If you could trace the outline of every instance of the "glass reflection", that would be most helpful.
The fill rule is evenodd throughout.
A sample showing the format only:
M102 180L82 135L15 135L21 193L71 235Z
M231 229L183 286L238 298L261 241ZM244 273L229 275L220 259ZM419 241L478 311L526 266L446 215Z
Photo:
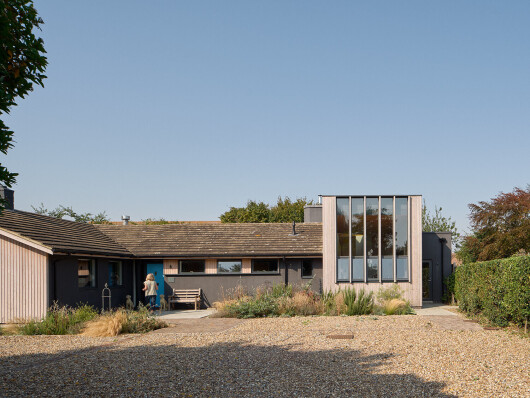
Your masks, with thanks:
M352 208L351 223L351 236L352 258L352 280L364 280L364 198L352 198L351 201Z
M397 279L408 279L408 199L403 197L399 198L396 198L396 202L395 206L396 210L395 225L396 259Z
M393 198L381 198L381 237L382 273L382 280L393 280L394 277L393 272Z
M378 254L379 244L378 226L379 224L379 202L378 198L371 198L366 198L366 244L367 266L367 279L369 280L378 279L379 253Z

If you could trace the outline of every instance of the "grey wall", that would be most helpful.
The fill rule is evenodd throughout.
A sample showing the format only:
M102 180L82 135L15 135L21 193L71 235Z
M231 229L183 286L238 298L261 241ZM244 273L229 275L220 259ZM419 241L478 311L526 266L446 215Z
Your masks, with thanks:
M451 232L423 232L422 237L422 262L429 259L432 263L432 278L433 292L432 296L433 301L438 302L442 301L443 279L450 275L452 271L451 258ZM441 243L439 239L445 239L446 243ZM442 266L442 256L443 258L443 269ZM443 270L443 278L442 275L442 268Z
M307 283L311 279L301 279L301 259L286 259L284 264L280 259L280 272L277 274L239 274L235 275L223 274L183 275L165 276L165 285L164 290L169 293L174 289L196 289L201 288L203 292L203 301L206 306L211 306L214 302L222 300L224 296L234 290L239 286L243 286L247 291L252 292L259 287L271 287L276 284L285 283L286 281L285 265L287 265L287 282L294 285L301 285ZM313 259L314 273L315 277L312 283L311 287L315 292L319 293L322 285L322 258Z
M304 222L322 222L322 206L320 205L306 205L304 208Z
M78 279L77 275L78 267L78 259L87 257L65 256L51 256L50 263L50 304L54 301L58 301L60 305L65 305L74 306L79 303L85 303L93 306L97 308L101 308L101 294L105 284L108 280L108 262L114 260L122 261L123 277L123 287L111 287L112 307L125 306L126 295L133 295L133 271L132 260L125 260L118 258L114 259L108 258L96 258L97 281L95 288L82 288L78 287Z

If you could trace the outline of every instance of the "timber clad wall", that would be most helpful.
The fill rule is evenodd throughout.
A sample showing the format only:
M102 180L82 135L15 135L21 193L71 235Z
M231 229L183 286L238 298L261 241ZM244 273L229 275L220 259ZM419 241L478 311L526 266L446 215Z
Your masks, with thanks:
M5 323L18 318L39 318L45 315L48 305L48 255L38 250L6 237L0 235L0 323Z
M372 282L364 283L360 282L348 283L336 283L336 197L331 196L327 197L323 197L322 215L323 219L323 285L324 291L330 290L335 291L342 287L344 288L350 286L358 290L362 289L376 293L382 288L387 288L393 286L394 282ZM409 212L410 216L409 245L410 269L410 282L397 282L403 293L403 297L410 302L412 306L418 307L422 307L422 235L421 212L421 196L409 196Z

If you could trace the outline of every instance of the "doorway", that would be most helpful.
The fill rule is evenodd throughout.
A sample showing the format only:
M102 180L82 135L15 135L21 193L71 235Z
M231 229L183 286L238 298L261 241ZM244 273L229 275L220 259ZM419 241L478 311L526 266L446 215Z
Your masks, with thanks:
M164 294L164 285L163 264L161 263L148 263L147 266L147 274L151 273L154 275L155 281L158 285L158 287L156 303L157 306L160 306L160 294Z
M422 299L425 301L433 301L432 289L433 291L433 282L432 277L433 273L432 266L432 260L423 260L422 263Z

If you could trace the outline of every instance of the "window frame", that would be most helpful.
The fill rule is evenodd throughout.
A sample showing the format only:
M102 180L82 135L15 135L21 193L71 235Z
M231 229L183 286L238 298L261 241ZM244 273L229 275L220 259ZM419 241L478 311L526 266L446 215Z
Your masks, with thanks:
M77 279L78 283L77 285L79 289L97 289L98 287L98 280L97 263L96 259L84 258L78 258L77 260L78 266L78 270ZM79 262L82 261L87 261L89 265L89 280L94 283L89 286L80 286L79 283L80 278L79 275ZM91 273L91 269L93 269L93 278L90 278Z
M314 268L313 259L301 259L301 278L304 279L313 279L315 275L314 272ZM309 276L304 276L304 262L306 261L310 262L311 268L311 275Z
M110 287L118 288L124 286L123 281L123 261L119 260L109 260L108 263L109 272L108 285ZM114 263L118 265L119 274L118 283L114 284L111 285L110 267L111 263Z
M206 260L204 259L186 259L182 260L179 260L179 274L186 275L205 275L206 273ZM198 262L202 262L203 267L203 271L201 272L197 272L183 271L182 268L182 264L183 262L187 262L189 261Z
M412 265L411 252L410 248L411 242L411 197L408 195L381 195L377 196L335 196L336 211L335 218L337 221L338 201L346 199L349 203L349 257L339 256L335 253L335 283L384 283L411 282ZM363 253L363 266L364 280L353 278L352 237L351 225L352 221L352 203L354 198L363 200L364 208L363 216L364 220L363 233L364 250ZM378 237L377 248L378 270L378 278L368 279L368 257L366 248L367 238L366 234L367 230L367 198L372 198L378 200L378 208L377 233ZM383 278L382 273L383 263L382 246L382 199L392 199L392 252L393 278ZM398 257L397 253L396 230L396 199L405 199L406 203L407 215L406 214L407 226L406 236L407 242L407 255ZM399 278L397 274L398 262L398 258L406 257L406 268L408 274L406 278ZM348 271L349 279L339 279L339 262L348 259L349 266ZM338 233L336 224L335 229L335 247L338 248Z
M276 275L280 274L279 258L260 258L256 259L252 259L251 262L251 274L266 275L266 274L271 275ZM255 271L254 268L255 261L264 261L262 260L276 261L276 271Z
M217 274L222 275L238 275L243 273L243 266L242 259L218 259L217 262ZM240 267L240 271L236 272L232 271L220 271L219 264L221 262L239 262Z

